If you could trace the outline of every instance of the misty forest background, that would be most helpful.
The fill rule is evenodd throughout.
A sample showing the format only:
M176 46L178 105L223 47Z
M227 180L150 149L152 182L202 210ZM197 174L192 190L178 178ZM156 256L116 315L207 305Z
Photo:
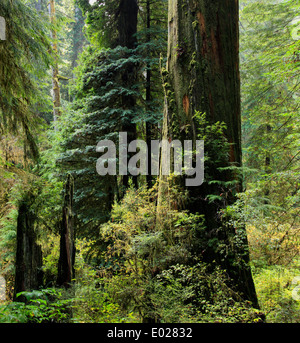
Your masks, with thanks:
M0 267L1 283L0 322L151 323L264 322L300 322L299 281L300 272L299 199L300 123L299 119L300 23L299 0L214 0L94 0L0 0L0 15L6 19L6 40L0 42ZM184 178L171 173L170 177L142 176L99 176L96 171L97 154L96 145L101 139L110 139L117 144L120 131L128 132L128 140L141 139L148 143L164 138L181 139L205 139L205 180L202 186L189 189L182 186Z

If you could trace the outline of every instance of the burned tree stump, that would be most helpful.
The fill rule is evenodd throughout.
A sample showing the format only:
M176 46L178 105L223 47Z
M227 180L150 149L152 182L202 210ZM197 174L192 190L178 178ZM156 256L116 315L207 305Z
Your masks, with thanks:
M30 204L24 201L19 207L19 213L17 221L17 241L16 264L14 295L14 301L25 301L25 298L21 296L17 298L17 294L24 291L31 291L40 287L43 283L42 264L42 253L41 246L37 244L37 237L34 229L35 217L30 208Z
M66 287L66 288L70 287L72 280L74 277L75 246L74 241L74 225L73 204L74 182L73 177L69 174L66 181L65 190L63 210L62 216L63 214L62 220L60 224L60 255L58 265L58 270L57 285Z

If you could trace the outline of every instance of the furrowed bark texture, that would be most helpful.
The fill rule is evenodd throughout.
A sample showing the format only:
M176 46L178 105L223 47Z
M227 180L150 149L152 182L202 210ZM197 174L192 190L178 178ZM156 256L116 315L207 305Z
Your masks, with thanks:
M228 141L234 143L230 158L235 162L241 164L241 127L239 57L238 2L234 0L220 0L214 1L202 0L169 0L169 36L168 67L170 79L175 95L177 120L184 125L190 124L194 128L195 124L192 118L196 110L204 112L212 122L223 121L228 125L227 135Z
M210 123L225 122L228 128L225 133L227 141L231 143L227 165L241 166L241 116L240 93L239 54L239 32L238 21L239 5L237 0L169 0L169 8L168 29L169 33L167 71L163 76L165 88L165 107L163 135L165 139L197 139L197 123L194 118L196 111L206 114L206 118ZM207 183L207 172L212 180L220 180L220 174L211 168L205 171L205 183L199 187L190 187L189 194L190 201L186 208L193 213L199 213L205 216L206 233L207 239L217 238L226 241L229 236L234 237L236 228L225 226L220 222L218 213L223 206L221 202L208 202L207 195L216 193L216 186ZM243 256L243 262L236 266L227 258L216 253L216 249L211 249L208 245L199 254L206 261L211 262L215 260L221 266L226 269L245 298L257 306L257 299L250 268L246 233L242 247L239 252L239 256ZM238 182L234 190L227 189L223 192L228 194L226 204L232 203L235 199L234 193L241 190ZM232 180L237 176L230 170L222 175L224 182ZM229 240L227 250L231 249ZM160 189L160 198L164 192ZM235 252L231 252L231 256L235 256Z

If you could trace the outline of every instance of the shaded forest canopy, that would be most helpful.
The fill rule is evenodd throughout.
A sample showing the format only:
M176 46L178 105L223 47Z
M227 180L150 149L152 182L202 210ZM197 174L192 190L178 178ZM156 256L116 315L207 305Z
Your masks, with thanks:
M300 232L299 214L300 128L299 115L300 35L299 2L295 0L97 0L0 0L0 14L5 20L5 40L0 40L0 277L0 322L50 323L229 323L300 322L299 270ZM110 140L119 150L119 132L127 132L128 142L138 140L147 143L147 161L138 161L137 170L143 162L150 168L152 141L182 142L204 140L204 182L199 187L185 187L188 176L176 174L173 160L170 175L150 175L99 175L95 167L101 154L95 149L101 140ZM129 160L138 152L126 151ZM118 171L122 161L117 160Z

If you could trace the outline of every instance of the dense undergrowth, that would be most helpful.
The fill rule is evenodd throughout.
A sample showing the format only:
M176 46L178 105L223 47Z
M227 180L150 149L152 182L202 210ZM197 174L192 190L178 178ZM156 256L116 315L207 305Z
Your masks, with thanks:
M140 14L136 49L117 46L114 41L118 35L116 25L105 18L102 6L89 7L86 1L79 0L89 8L86 26L94 43L83 52L75 69L75 56L70 68L70 36L71 28L62 24L60 48L63 52L62 74L70 77L70 82L62 81L62 115L52 127L52 101L49 95L51 81L48 74L35 91L28 88L29 81L34 85L48 62L45 56L33 66L26 62L39 53L44 56L49 47L48 38L42 45L38 43L49 30L47 25L34 20L13 22L14 29L11 50L15 54L7 55L10 49L2 49L13 83L7 89L7 79L0 85L7 101L0 101L2 118L14 112L5 131L1 121L0 165L0 274L6 278L6 301L0 303L0 323L125 323L148 322L175 323L250 323L254 322L287 323L300 323L299 159L299 39L293 39L296 27L291 21L299 12L299 2L295 0L279 1L241 1L241 49L243 169L243 191L235 204L224 208L216 215L229 220L233 228L246 227L250 250L251 266L260 308L255 310L232 286L227 271L202 261L199 237L205 230L202 216L179 210L187 200L185 193L173 186L157 214L157 185L150 190L129 188L125 196L114 178L105 179L100 187L95 168L94 146L104 135L113 136L122 129L129 115L140 113L134 120L140 138L159 138L164 96L162 90L160 55L165 56L167 40L167 7L164 1L153 1L150 7L152 27L145 27L146 7ZM20 202L28 202L30 215L35 219L33 225L43 252L43 288L19 294L26 302L13 302L18 212ZM59 252L59 222L61 218L64 173L75 172L77 176L74 198L77 215L82 222L77 227L75 277L68 289L56 287ZM207 133L220 132L219 137L205 135L205 140L215 155L205 162L215 168L216 159L227 156L222 123L202 124ZM223 182L211 180L220 192L207 195L207 201L226 201L227 191L221 190ZM134 63L139 76L129 88L125 81L124 67L131 68ZM206 242L210 248L223 249L225 259L227 246L215 238ZM73 0L57 1L61 8L75 10ZM33 160L36 150L33 135L37 137L40 158L38 165ZM106 9L112 14L118 1L106 1ZM42 32L36 40L24 39L29 33ZM183 47L176 46L178 55L184 53ZM20 123L24 126L17 135L16 126ZM2 2L11 6L21 1ZM228 181L225 189L231 190L232 182ZM146 179L141 177L140 184L146 185ZM31 28L33 23L38 23L36 31ZM24 57L24 47L31 52Z
M252 269L261 310L255 310L250 303L242 301L240 295L231 287L227 274L218 267L206 264L192 254L191 247L194 240L195 224L199 225L199 218L186 212L170 210L168 200L163 206L164 215L163 226L158 231L155 202L156 188L149 191L144 188L137 191L132 187L121 202L114 205L111 220L99 227L99 237L106 242L106 248L99 257L96 241L77 240L76 271L76 278L69 289L51 287L30 292L23 292L27 302L7 302L0 305L0 322L32 322L45 323L49 322L98 323L126 323L154 321L165 323L248 323L265 321L270 322L299 322L299 310L300 304L295 297L293 291L297 285L292 283L300 266L294 263L286 265L268 265L264 249L254 245L253 241L258 237L257 228L248 229L252 260ZM58 256L58 251L53 250L44 260L45 275L52 273ZM169 194L169 201L175 193L177 200L179 193L172 189ZM261 238L260 245L265 244Z

